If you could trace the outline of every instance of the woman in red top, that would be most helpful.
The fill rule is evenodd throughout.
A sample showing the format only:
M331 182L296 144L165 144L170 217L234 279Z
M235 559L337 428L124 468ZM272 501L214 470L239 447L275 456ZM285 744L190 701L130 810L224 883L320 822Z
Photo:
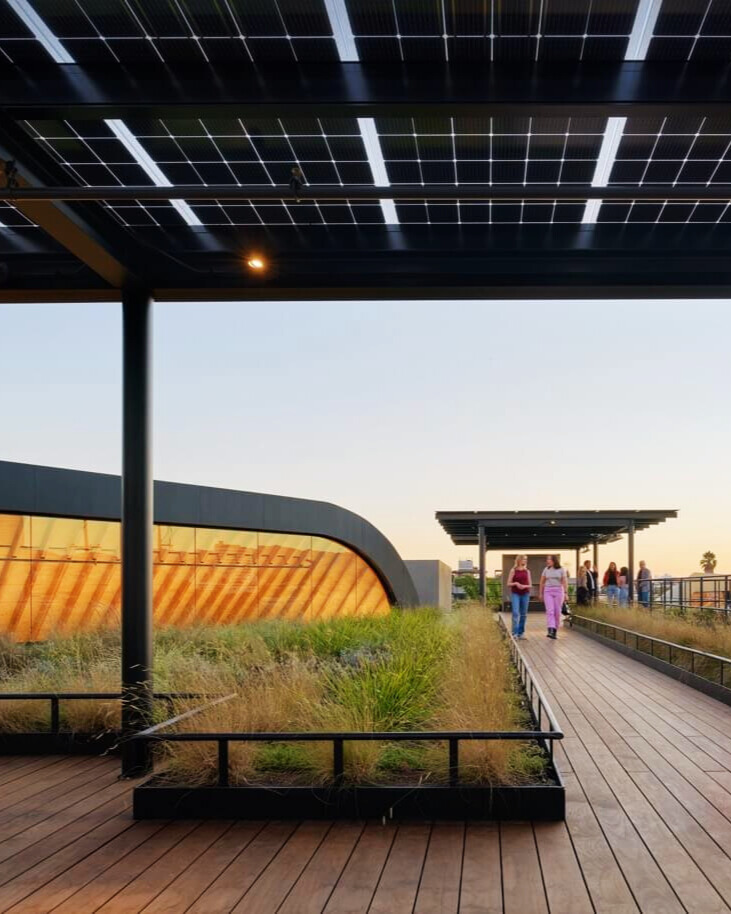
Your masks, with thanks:
M512 635L519 639L525 640L524 632L531 590L531 577L527 565L527 555L518 555L508 577L508 585L510 592L512 615Z

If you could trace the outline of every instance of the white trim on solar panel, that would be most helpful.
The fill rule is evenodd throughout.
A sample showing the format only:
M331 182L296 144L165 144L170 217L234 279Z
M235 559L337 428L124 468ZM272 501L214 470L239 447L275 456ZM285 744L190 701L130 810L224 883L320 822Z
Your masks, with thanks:
M356 118L375 185L377 187L390 187L391 183L389 179L374 118ZM386 224L400 224L394 201L390 199L381 199L380 204Z
M600 209L602 204L602 200L597 200L594 199L587 201L582 218L582 224L591 224L597 222Z
M627 117L609 117L597 161L594 176L592 182L592 187L606 187L608 183L627 121Z
M625 60L645 60L647 55L662 4L662 0L640 0L633 24L625 54Z
M105 119L105 123L156 186L163 187L173 187L172 183L168 180L160 168L142 146L123 121L118 119ZM178 199L170 199L171 204L179 213L188 226L202 226L201 222L192 209L185 201Z
M341 62L359 62L360 59L351 25L349 15L344 0L324 0L325 6Z
M9 6L23 22L56 63L63 64L72 64L76 61L27 0L8 0Z
M591 187L607 187L616 158L617 151L622 138L627 119L626 117L610 117L607 121L607 125L596 164L594 176L591 183ZM582 220L584 224L596 222L603 200L589 200L586 205Z

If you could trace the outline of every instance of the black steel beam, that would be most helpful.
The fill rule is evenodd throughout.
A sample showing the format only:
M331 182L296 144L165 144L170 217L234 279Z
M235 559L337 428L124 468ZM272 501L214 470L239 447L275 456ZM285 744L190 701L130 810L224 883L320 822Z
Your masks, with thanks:
M151 349L152 300L148 291L128 286L123 293L123 449L121 526L122 532L122 771L125 776L139 775L151 767L152 760L150 744L128 738L151 725L153 708L152 563L153 533L153 480L151 466Z
M142 116L172 118L204 117L490 116L578 117L690 115L696 117L725 115L731 110L731 74L716 62L684 63L653 61L593 62L563 65L557 62L513 64L497 63L446 64L330 63L257 66L253 64L198 66L190 63L128 68L121 66L39 65L9 68L3 79L2 108L16 118L109 118Z
M113 227L105 215L102 220L92 217L91 221L81 215L59 198L56 202L49 202L49 198L37 198L33 200L19 201L15 204L21 212L113 288L120 288L132 274L119 252L125 247L119 242L115 245L109 241ZM5 115L0 114L0 159L5 173L5 163L10 160L14 162L17 170L18 192L22 193L24 187L32 185L36 191L50 180L55 184L54 175L48 173L46 164L24 132ZM0 180L6 180L4 175Z
M288 187L267 187L259 185L177 185L173 187L144 186L104 187L69 186L47 187L0 188L0 199L17 205L30 201L154 201L176 199L190 201L286 201L293 205L310 201L324 202L337 201L376 201L382 199L401 201L523 201L585 201L597 198L609 202L623 201L692 202L703 201L728 202L731 198L731 185L698 185L652 186L614 185L606 187L594 187L587 185L514 185L494 186L482 184L441 185L430 184L383 187L356 185L328 186L306 186L294 197Z

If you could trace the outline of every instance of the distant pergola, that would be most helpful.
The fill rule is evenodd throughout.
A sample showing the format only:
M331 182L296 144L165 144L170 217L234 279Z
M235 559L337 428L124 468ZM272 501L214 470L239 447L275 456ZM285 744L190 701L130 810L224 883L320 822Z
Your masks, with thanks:
M506 552L539 549L554 552L570 549L575 550L578 564L580 550L593 546L593 559L596 566L598 545L617 541L623 534L628 536L629 599L634 597L634 533L677 517L677 510L544 510L539 511L438 511L435 516L445 531L456 545L477 545L479 553L479 577L480 597L485 598L485 554L489 548Z

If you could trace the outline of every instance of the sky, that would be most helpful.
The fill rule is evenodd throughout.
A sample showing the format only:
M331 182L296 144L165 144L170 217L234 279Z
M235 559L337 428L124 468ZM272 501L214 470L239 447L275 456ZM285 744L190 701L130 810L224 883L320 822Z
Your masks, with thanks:
M731 487L729 483L731 358L731 310L727 301L444 302L157 303L154 313L154 478L327 500L364 515L390 539L404 558L477 559L476 548L455 547L434 519L435 510L617 508L679 509L679 518L637 535L636 559L644 558L655 575L696 573L702 553L709 548L718 555L718 571L731 573ZM121 311L116 304L0 305L0 459L113 473L121 469ZM626 544L621 542L600 549L600 564L626 562ZM500 555L488 555L487 569L500 567Z

